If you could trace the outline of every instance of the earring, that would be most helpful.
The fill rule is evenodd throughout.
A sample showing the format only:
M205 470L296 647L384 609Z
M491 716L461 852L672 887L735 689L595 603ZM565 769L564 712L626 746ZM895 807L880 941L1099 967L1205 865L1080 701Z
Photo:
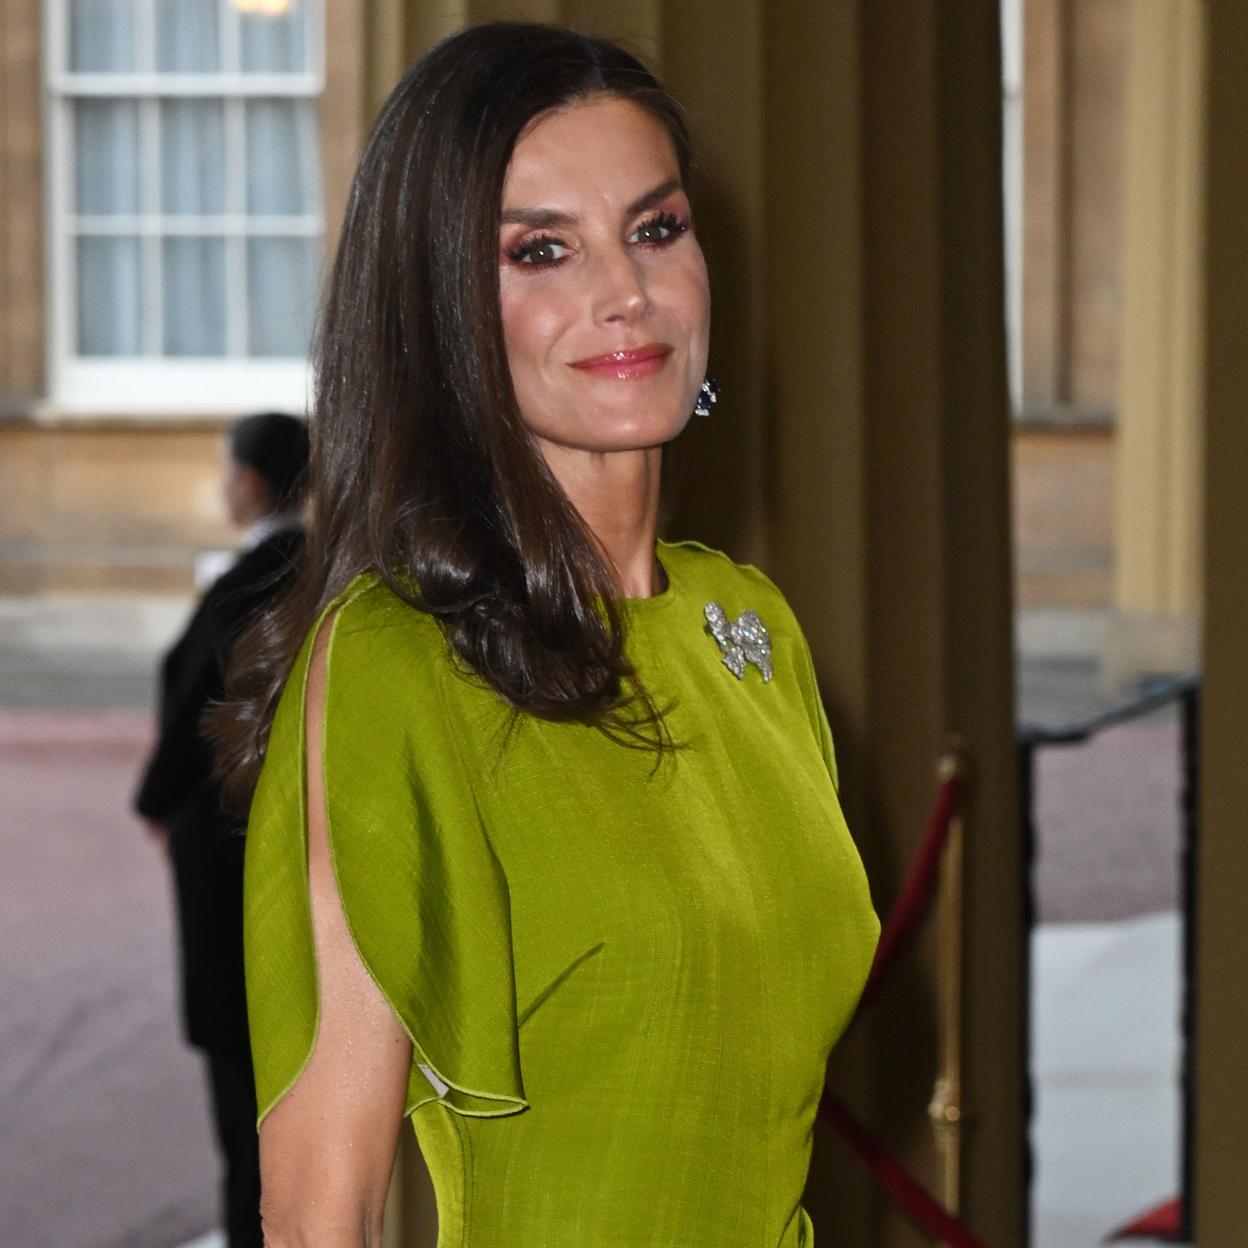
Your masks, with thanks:
M701 385L693 411L694 416L709 416L713 405L718 401L719 393L719 387L715 380L707 376Z

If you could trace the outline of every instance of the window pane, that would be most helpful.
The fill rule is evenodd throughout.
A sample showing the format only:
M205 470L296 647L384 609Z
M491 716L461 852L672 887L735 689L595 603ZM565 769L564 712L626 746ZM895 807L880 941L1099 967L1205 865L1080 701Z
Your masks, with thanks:
M164 315L163 351L168 356L219 356L225 354L225 329L226 323L225 242L223 238L178 237L164 239L163 271Z
M224 109L221 100L167 99L160 103L162 211L169 214L219 214L225 212Z
M219 67L219 7L215 0L156 0L156 69L161 72L216 72Z
M250 238L247 251L248 283L248 351L251 356L306 356L315 309L320 257L320 238Z
M75 102L76 211L86 214L134 213L138 211L139 198L138 155L138 104L133 100L81 99Z
M244 72L304 72L308 67L306 8L312 0L287 0L284 12L263 12L263 5L255 11L242 13L240 18L242 68ZM270 1L269 8L278 7Z
M135 69L135 25L133 0L70 0L68 29L69 33L68 65L72 72L123 72Z
M78 352L85 356L117 356L138 355L140 351L140 241L133 237L80 237L77 244L78 312Z
M247 213L252 214L315 214L319 212L319 160L316 140L315 107L312 102L277 99L248 100L245 107L247 158Z

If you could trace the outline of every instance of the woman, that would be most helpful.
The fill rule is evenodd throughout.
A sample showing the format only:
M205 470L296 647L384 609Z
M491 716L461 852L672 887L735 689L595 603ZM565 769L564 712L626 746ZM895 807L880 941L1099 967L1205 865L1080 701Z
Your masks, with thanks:
M695 543L656 543L662 449L707 402L708 282L689 204L690 147L679 108L637 61L613 45L547 26L503 24L475 27L435 47L399 84L375 125L354 184L319 334L310 580L257 637L237 772L244 781L265 754L247 836L248 1001L258 1085L265 1225L270 1244L374 1244L401 1117L410 1116L438 1193L441 1242L472 1248L788 1248L813 1241L800 1201L826 1058L863 986L878 930L861 864L838 807L832 749L807 646L784 600L765 577Z

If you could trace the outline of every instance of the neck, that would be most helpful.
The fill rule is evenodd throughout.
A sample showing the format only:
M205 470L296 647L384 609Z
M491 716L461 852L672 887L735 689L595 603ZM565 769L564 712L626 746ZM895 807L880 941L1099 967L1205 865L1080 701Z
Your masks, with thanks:
M603 453L576 450L544 443L542 449L550 469L606 553L615 577L617 594L624 598L648 598L662 591L661 573L655 554L661 473L661 447Z

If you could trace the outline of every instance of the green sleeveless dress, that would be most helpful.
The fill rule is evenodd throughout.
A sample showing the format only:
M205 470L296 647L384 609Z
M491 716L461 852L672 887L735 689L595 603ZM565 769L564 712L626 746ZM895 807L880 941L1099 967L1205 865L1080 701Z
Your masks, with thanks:
M411 1038L414 1052L406 1105L435 1186L443 1248L810 1248L814 1231L800 1204L827 1055L850 1017L869 969L879 930L859 856L838 807L834 756L807 645L786 602L765 575L695 543L658 544L668 586L659 596L624 603L628 650L683 749L661 764L583 725L511 717L497 696L453 661L435 621L400 602L374 575L361 576L338 598L328 653L323 756L331 854L346 916L361 957ZM305 872L303 702L311 634L282 696L250 818L246 860L246 950L248 1001L261 1118L297 1079L315 1043L318 988ZM713 601L733 619L752 608L771 634L773 679L751 663L740 680L726 665L703 611Z

